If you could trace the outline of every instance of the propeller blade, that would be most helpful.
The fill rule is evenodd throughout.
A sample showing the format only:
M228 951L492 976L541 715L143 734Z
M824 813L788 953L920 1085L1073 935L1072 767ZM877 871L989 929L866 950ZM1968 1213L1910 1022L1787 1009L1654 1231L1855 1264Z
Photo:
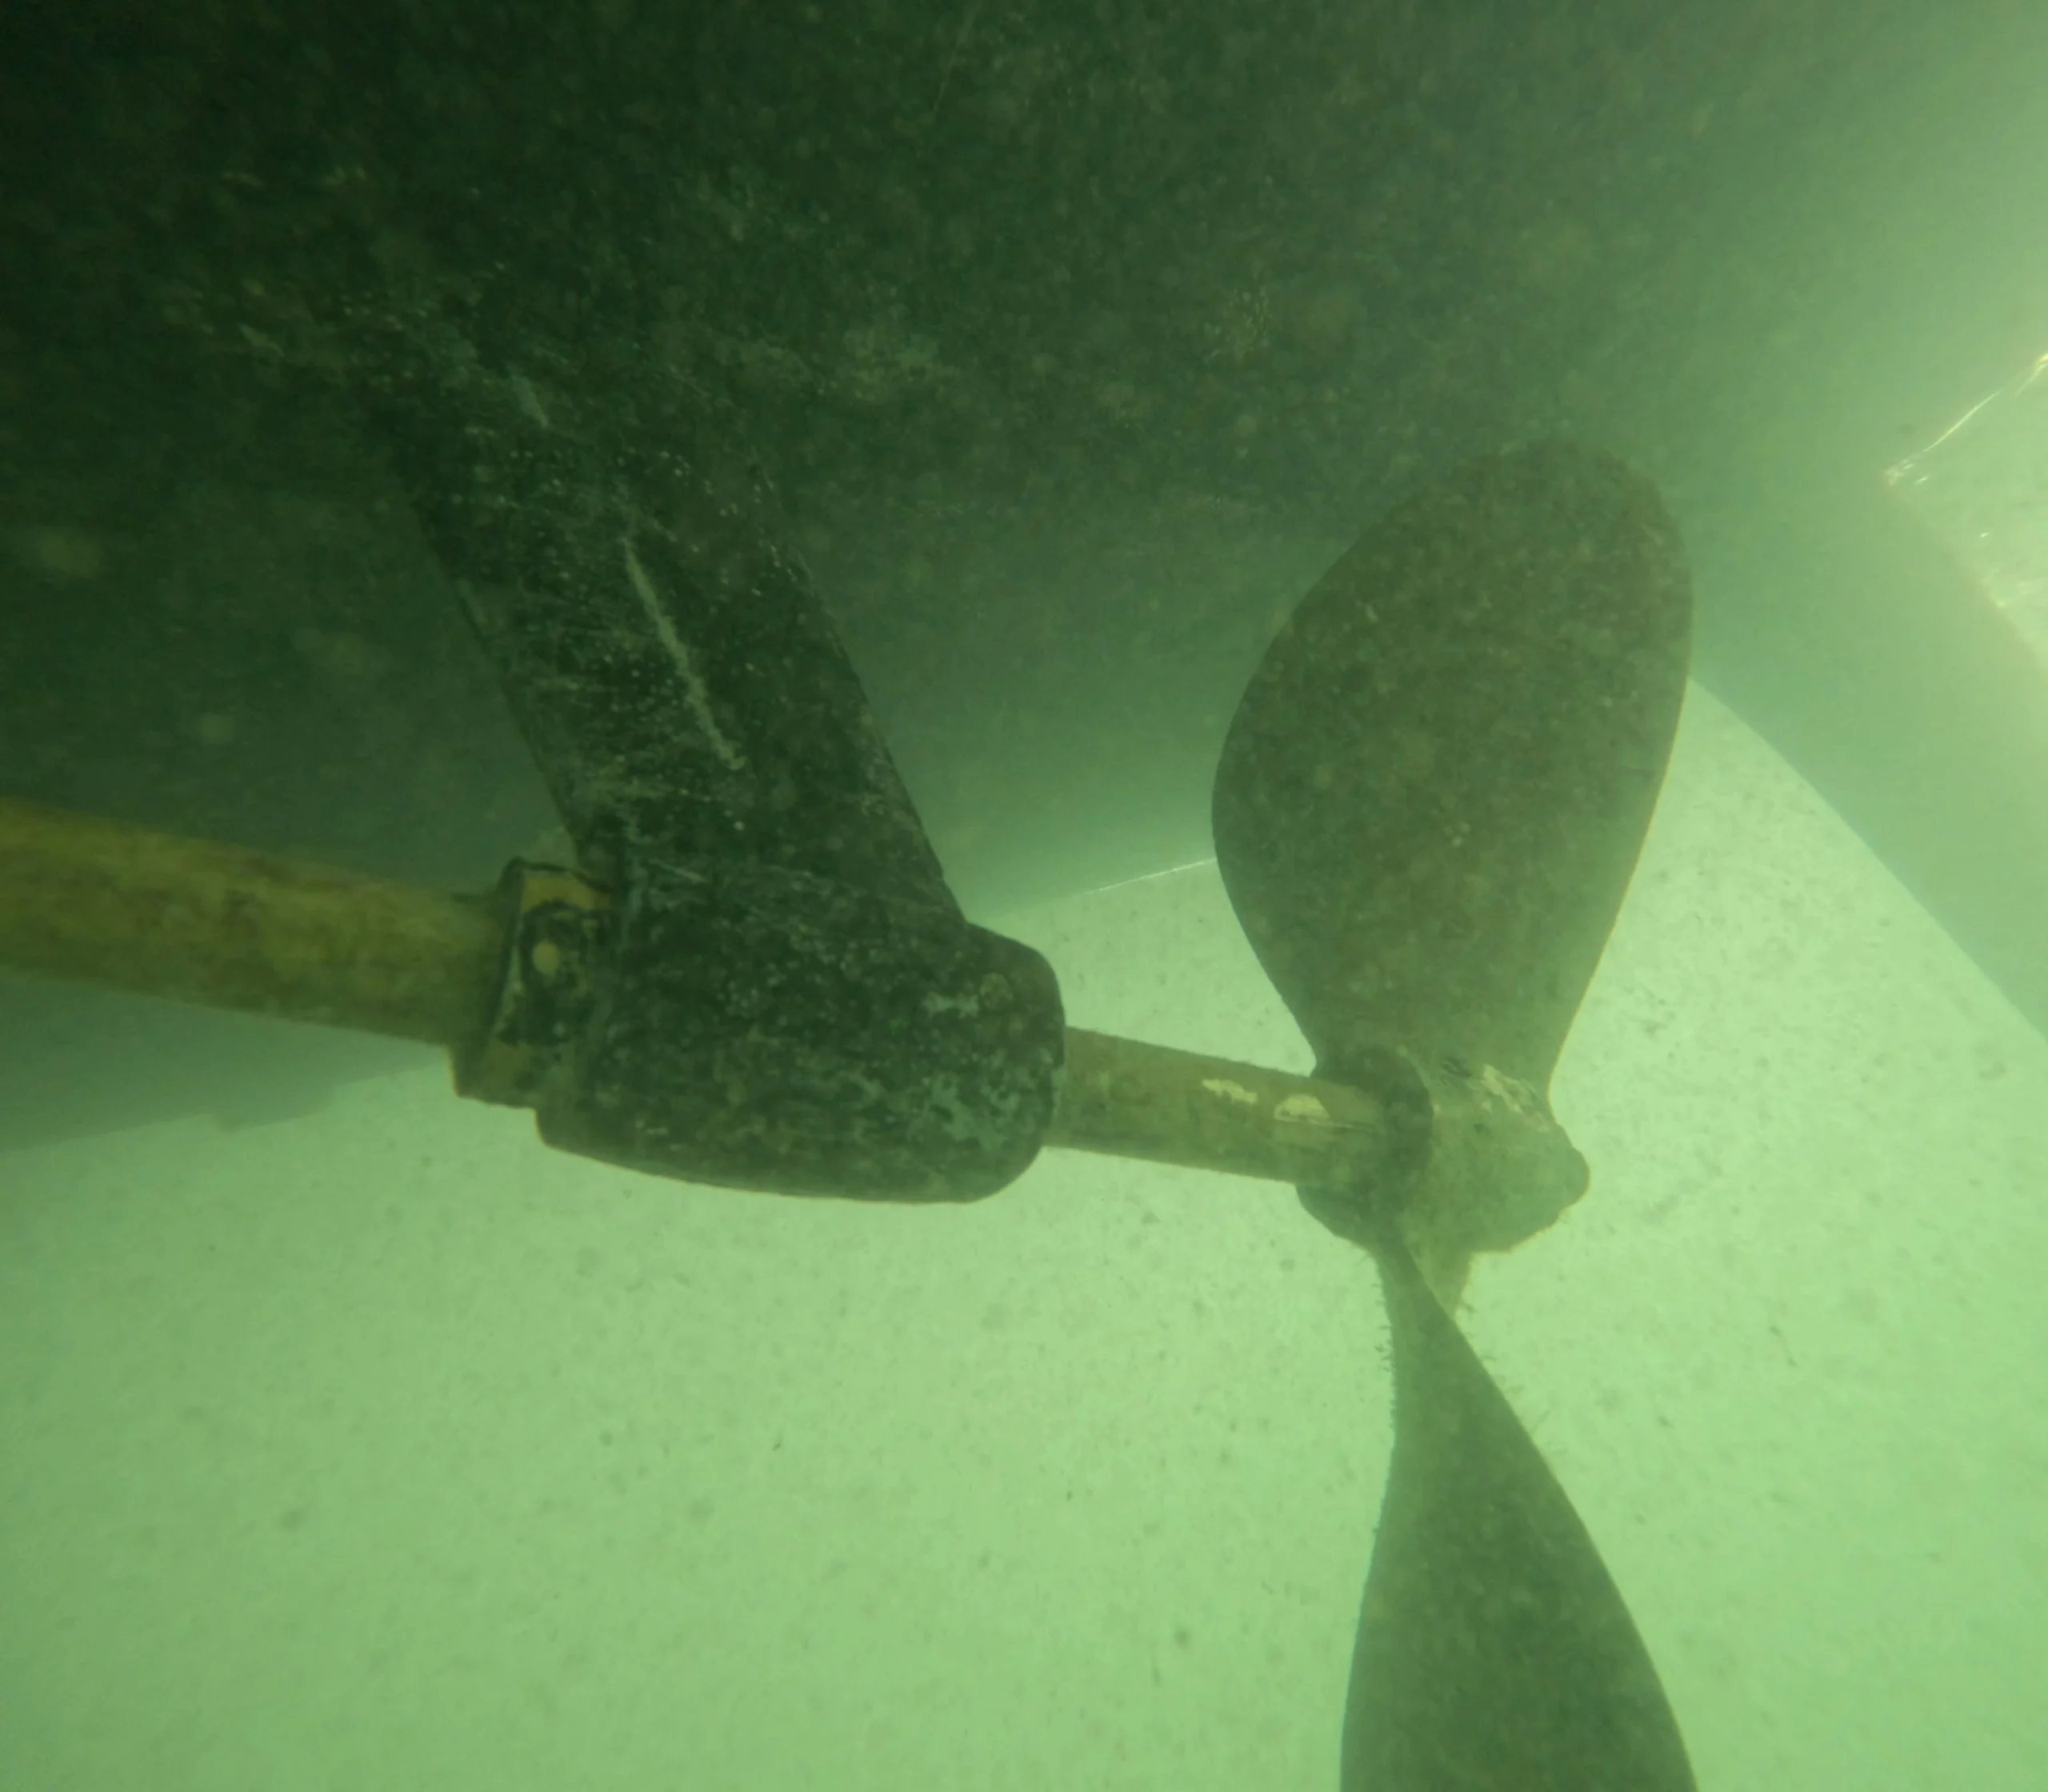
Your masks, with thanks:
M1270 646L1234 718L1214 786L1213 820L1222 878L1254 950L1332 1078L1375 1044L1486 1063L1543 1090L1619 908L1660 784L1686 678L1690 602L1674 527L1650 483L1605 454L1570 445L1546 445L1481 460L1391 512L1328 570Z
M1395 1241L1376 1250L1393 1337L1396 1440L1354 1646L1343 1742L1342 1786L1346 1792L1690 1792L1694 1784L1679 1732L1654 1668L1621 1595L1576 1510L1466 1341L1439 1306L1403 1246Z

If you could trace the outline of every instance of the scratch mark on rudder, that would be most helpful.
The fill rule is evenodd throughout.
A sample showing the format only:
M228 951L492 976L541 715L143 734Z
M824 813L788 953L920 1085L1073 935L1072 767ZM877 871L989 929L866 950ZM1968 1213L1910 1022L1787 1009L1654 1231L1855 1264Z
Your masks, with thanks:
M719 726L711 708L709 692L687 645L676 631L661 604L652 580L638 559L630 533L622 541L627 575L664 650L680 674L692 717L721 761L736 773L747 769L746 757Z

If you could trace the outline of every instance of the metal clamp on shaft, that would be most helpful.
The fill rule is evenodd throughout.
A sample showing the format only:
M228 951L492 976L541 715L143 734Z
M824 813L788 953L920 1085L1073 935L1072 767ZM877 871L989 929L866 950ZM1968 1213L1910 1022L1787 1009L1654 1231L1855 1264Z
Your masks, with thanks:
M1457 1306L1476 1253L1510 1250L1549 1226L1585 1194L1590 1178L1586 1163L1532 1086L1488 1066L1447 1058L1431 1066L1405 1052L1386 1054L1398 1059L1427 1103L1428 1162L1404 1189L1405 1198L1392 1213L1380 1191L1318 1184L1302 1186L1303 1205L1331 1230L1370 1248L1393 1223L1434 1291L1448 1308Z

